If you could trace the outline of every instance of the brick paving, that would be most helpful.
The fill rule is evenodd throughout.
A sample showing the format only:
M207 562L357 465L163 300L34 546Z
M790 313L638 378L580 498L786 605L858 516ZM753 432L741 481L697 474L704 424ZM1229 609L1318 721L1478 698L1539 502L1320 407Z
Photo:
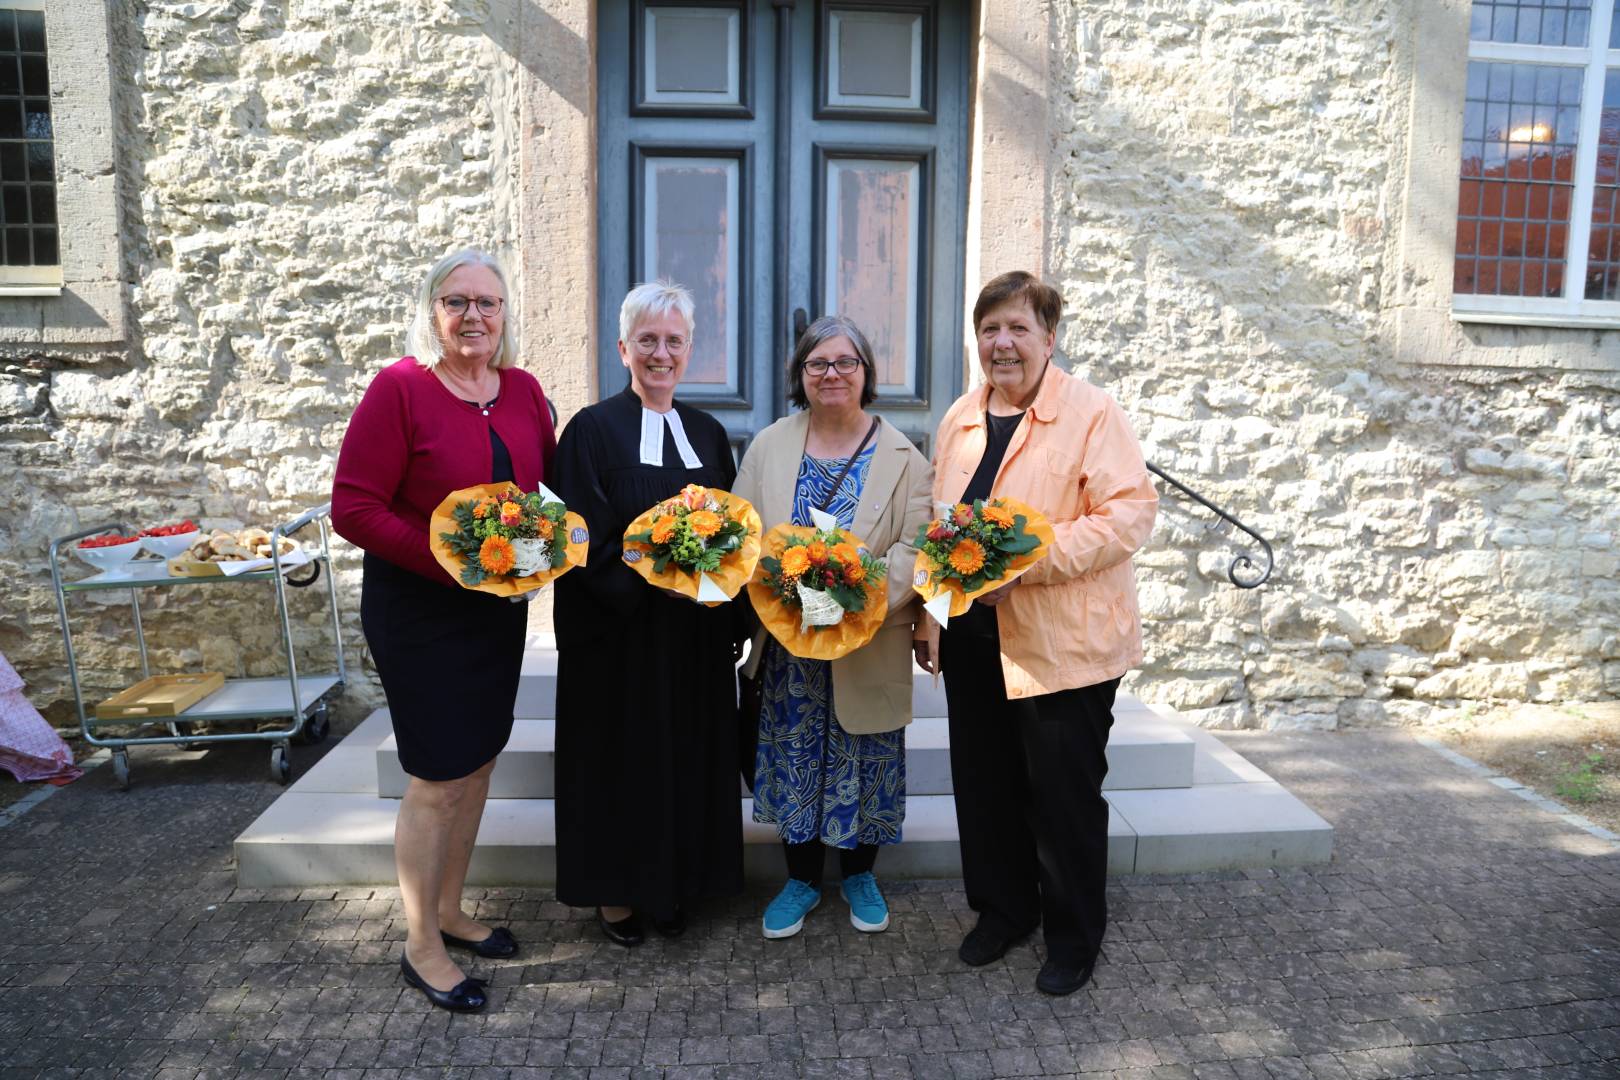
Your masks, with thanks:
M276 794L257 749L221 747L205 755L136 753L133 791L119 794L103 767L0 831L0 1080L66 1077L251 1078L346 1080L774 1077L951 1078L1094 1075L1209 1080L1349 1080L1441 1074L1561 1078L1620 1078L1620 852L1391 732L1233 735L1228 741L1337 826L1334 862L1306 869L1116 879L1111 886L1113 920L1093 986L1067 999L1034 992L1040 948L1024 944L987 969L966 969L953 952L971 919L958 882L886 882L894 925L879 936L855 933L832 889L799 938L767 943L757 931L762 892L698 912L686 938L627 951L601 941L584 913L560 905L543 889L486 890L477 895L482 917L510 922L527 949L520 960L477 964L494 988L487 1014L455 1017L431 1009L397 977L401 916L395 893L382 889L241 890L234 887L230 841Z

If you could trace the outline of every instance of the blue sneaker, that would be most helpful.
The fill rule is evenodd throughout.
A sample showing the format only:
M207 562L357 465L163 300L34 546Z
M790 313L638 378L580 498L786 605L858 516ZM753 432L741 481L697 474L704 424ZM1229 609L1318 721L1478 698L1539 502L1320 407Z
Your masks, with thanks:
M871 872L864 872L845 879L840 889L850 908L850 920L855 929L863 932L872 933L883 931L888 927L890 920L888 907Z
M766 908L763 919L763 936L768 939L779 939L794 936L802 929L805 918L820 902L821 895L819 890L805 882L790 878L782 890Z

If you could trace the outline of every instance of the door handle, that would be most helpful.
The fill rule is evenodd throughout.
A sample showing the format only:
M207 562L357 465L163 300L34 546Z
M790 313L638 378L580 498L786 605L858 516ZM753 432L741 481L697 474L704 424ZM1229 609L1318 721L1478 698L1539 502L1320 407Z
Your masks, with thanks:
M790 348L797 345L798 340L802 337L808 326L808 320L807 313L804 308L796 308L793 313L792 321L793 329L793 340L790 344Z

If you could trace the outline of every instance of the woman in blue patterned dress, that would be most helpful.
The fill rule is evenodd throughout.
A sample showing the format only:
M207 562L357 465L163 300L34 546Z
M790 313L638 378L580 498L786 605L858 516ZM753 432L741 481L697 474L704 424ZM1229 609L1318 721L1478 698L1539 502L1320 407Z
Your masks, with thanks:
M785 848L788 881L763 915L764 937L783 938L799 933L806 915L819 903L826 847L839 849L843 894L855 929L872 933L888 927L888 909L873 873L878 847L900 842L905 800L904 728L911 720L913 630L921 615L909 582L917 551L908 543L931 518L931 465L898 429L865 411L876 397L877 376L870 346L856 325L845 317L822 317L804 331L788 364L789 401L802 410L771 425L753 440L742 462L733 491L756 506L767 529L783 522L810 526L812 507L825 510L888 562L888 618L869 644L832 662L795 658L760 629L744 673L763 680L754 790L754 819L777 827Z

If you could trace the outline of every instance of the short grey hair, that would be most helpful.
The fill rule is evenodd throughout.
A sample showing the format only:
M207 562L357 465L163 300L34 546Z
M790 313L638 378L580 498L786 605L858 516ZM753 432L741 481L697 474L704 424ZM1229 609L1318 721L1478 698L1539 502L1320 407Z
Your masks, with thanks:
M877 395L877 376L872 349L866 337L849 317L840 315L819 316L800 336L787 365L787 389L789 402L797 408L807 409L811 406L803 385L803 365L811 352L825 341L841 336L847 338L854 347L865 374L860 401L862 407L872 404Z
M627 293L621 305L619 324L619 341L628 342L637 325L646 319L674 312L679 314L686 327L688 339L692 336L694 329L694 304L691 294L685 287L665 278L654 282L638 284Z
M408 334L408 346L412 354L423 367L433 370L443 358L443 344L439 338L433 308L435 296L447 278L456 270L465 266L482 266L492 271L500 282L503 295L503 314L502 335L490 364L492 368L503 369L515 366L518 359L518 333L505 269L496 257L480 249L466 248L448 255L433 266L426 276L418 292L415 310Z

